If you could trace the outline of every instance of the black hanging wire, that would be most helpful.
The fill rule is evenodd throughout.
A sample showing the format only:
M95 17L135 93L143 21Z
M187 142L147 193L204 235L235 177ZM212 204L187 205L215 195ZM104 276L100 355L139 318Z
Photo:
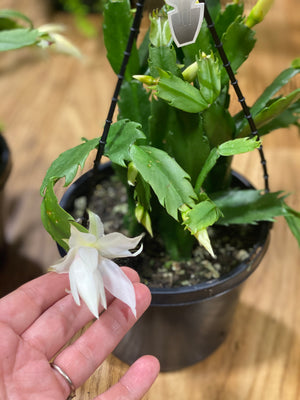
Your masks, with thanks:
M117 76L118 78L105 123L102 135L99 142L93 168L91 172L91 177L89 181L89 186L88 191L86 208L84 214L82 218L82 223L84 226L88 226L88 216L87 209L94 191L94 188L97 182L98 168L101 162L102 157L104 154L105 147L107 139L112 122L120 91L125 75L126 69L134 42L138 36L143 13L144 1L146 0L139 0L136 4L136 11L134 19L131 27L127 44L126 48L123 54L123 58L119 73Z
M117 104L121 86L123 82L126 69L129 59L134 41L135 41L139 33L140 25L142 17L143 9L145 0L141 0L136 3L136 11L132 26L131 26L128 40L126 48L118 77L118 79L112 99L108 114L105 123L102 135L100 139L97 152L96 157L94 161L94 168L93 172L95 176L102 157L104 153L104 150L115 110Z
M255 137L256 136L259 141L259 134L249 108L246 103L246 101L238 84L238 82L231 67L230 61L228 59L224 50L223 45L218 35L211 17L207 6L205 0L203 2L205 6L204 11L204 17L215 44L215 46L218 51L224 67L229 77L231 84L233 87L244 112L244 115L247 120L250 127L251 132L251 136ZM269 192L269 177L267 169L267 165L262 145L258 149L260 156L261 163L263 171L263 175L265 187L265 192Z

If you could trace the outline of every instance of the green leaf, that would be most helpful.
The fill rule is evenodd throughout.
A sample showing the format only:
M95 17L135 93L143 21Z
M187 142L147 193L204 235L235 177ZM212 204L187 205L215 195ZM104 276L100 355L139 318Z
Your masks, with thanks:
M145 73L148 67L149 49L150 42L149 35L149 28L145 35L142 42L139 47L138 51L140 67L141 67L141 73Z
M107 139L107 143L105 149L105 155L114 163L124 167L126 166L125 161L131 161L130 149L133 144L139 139L144 139L145 137L144 133L140 129L140 124L131 121L125 120L120 120L112 125Z
M254 36L256 35L252 30L245 26L241 17L238 17L228 28L226 32L222 35L221 42L223 43L223 47L226 54L233 70L235 74L238 69L244 62L248 57L250 53L254 47L256 41ZM222 83L225 84L229 79L225 71L223 69L222 76Z
M82 225L76 223L73 217L60 207L53 189L54 184L54 180L52 178L48 183L47 188L46 188L41 206L41 216L42 222L44 226L47 231L57 243L67 251L69 247L63 239L68 239L70 236L70 223L74 224L79 230L83 232L88 232Z
M181 72L176 62L176 53L173 47L172 48L166 47L156 47L150 46L149 51L149 62L148 60L150 70L150 74L154 77L159 77L159 70L161 69L169 72L176 76L181 77Z
M212 170L220 156L231 156L248 152L260 147L261 143L256 137L252 138L248 138L236 139L225 142L216 148L213 148L210 153L206 160L204 165L197 179L195 187L195 192L199 193L202 186L209 172Z
M203 53L197 58L198 72L198 79L200 87L200 92L203 97L208 104L212 104L216 100L220 93L221 89L221 73L218 59L215 58L212 52L210 56Z
M151 198L151 194L150 185L144 180L139 173L136 179L136 184L134 190L134 198L136 202L135 215L139 223L140 223L144 226L151 236L153 235L151 224L151 220L149 212L151 211L151 204L150 202Z
M203 112L203 118L204 130L207 137L209 141L211 148L216 147L222 143L229 140L233 139L235 135L235 126L234 121L229 112L224 105L219 103L219 101L214 102L208 109ZM215 122L218 121L218 123Z
M285 216L286 222L287 222L290 229L296 239L298 243L299 248L300 246L300 213L298 212L286 205L286 209L289 214L289 216Z
M183 111L193 113L197 113L202 111L206 109L209 105L203 97L198 89L197 89L189 83L185 81L170 73L160 70L160 79L157 86L157 96L162 99L168 102L172 106Z
M221 156L231 156L244 153L249 152L260 147L261 143L257 138L258 137L255 137L251 138L243 138L231 140L223 143L218 147L218 150Z
M208 156L204 165L200 172L200 173L196 181L195 188L195 193L199 193L204 182L208 174L213 168L216 164L217 160L219 159L220 155L217 148L213 148Z
M259 131L259 135L262 136L277 129L286 128L287 128L292 125L296 126L299 130L300 128L300 100L299 100L292 104L278 116L274 118L268 123L267 123L262 127L261 127Z
M262 194L261 191L249 189L245 190L232 190L210 196L211 198L220 209L224 216L217 222L224 225L233 224L254 224L259 221L273 221L275 216L288 216L288 213L285 207L283 200L282 192L278 192Z
M104 7L104 11L103 32L105 45L107 52L107 57L115 73L119 74L123 58L124 52L127 46L131 25L132 27L133 16L131 12L129 0L108 0ZM134 42L126 71L126 79L130 81L132 75L139 73L139 58L136 46Z
M0 18L0 31L5 30L10 30L19 28L22 27L15 22L15 21L8 18Z
M174 219L178 219L178 209L184 204L191 206L194 204L194 199L196 196L190 181L189 175L176 163L176 161L163 151L149 146L137 146L133 145L130 152L133 163L145 181L149 183L156 195L160 203Z
M244 4L242 3L229 3L231 4L227 4L224 11L219 13L217 19L215 23L215 28L220 38L228 28L237 18L242 16L243 14L244 8Z
M163 119L167 124L167 131L162 134L162 133L163 123L158 124L158 133L163 135L163 142L160 148L165 150L171 157L174 157L178 164L188 173L191 178L192 185L194 185L198 175L210 151L210 147L203 127L203 121L202 116L198 113L191 114L168 106L169 112L164 115Z
M280 97L279 99L274 100L255 116L254 119L255 124L258 129L262 127L270 122L289 108L292 104L300 99L300 89L297 89L288 95L284 97ZM250 134L250 128L248 124L239 132L240 137L246 136Z
M86 141L83 143L60 154L57 159L53 161L47 172L42 184L40 190L41 195L43 195L46 188L51 182L55 182L59 179L65 177L65 186L67 186L72 182L76 175L79 165L82 169L88 156L91 151L96 148L99 142L99 138L94 138L94 139Z
M207 199L195 205L190 209L184 212L184 216L183 221L184 224L191 232L194 236L198 232L214 224L222 215L220 211L216 205L211 200Z
M151 104L149 100L149 93L145 90L143 86L140 82L136 81L127 82L125 81L122 85L120 94L120 98L118 104L119 112L118 119L128 119L135 122L141 124L143 132L148 136L148 122L150 111Z
M33 24L30 18L27 17L27 16L20 12L15 10L7 9L3 9L1 10L0 11L0 19L11 19L16 20L14 19L19 19L27 23L31 29L33 28Z
M4 51L17 49L28 46L33 45L38 41L41 35L39 31L35 29L32 30L28 28L17 28L19 29L5 30L0 31L0 51Z
M144 207L145 210L150 211L151 211L151 205L150 201L151 197L151 193L149 183L148 183L144 180L140 174L139 173L136 179L136 184L134 192L134 197L138 202L140 204Z
M251 109L252 116L254 116L264 108L270 101L275 94L281 89L295 76L300 72L300 67L296 68L291 67L281 72L270 85L266 88L262 94L256 101Z
M295 63L295 67L291 67L281 72L275 79L264 91L260 97L259 97L251 108L251 113L254 118L259 112L260 112L269 104L272 99L279 91L281 89L295 76L300 72L300 67ZM244 117L244 113L241 112L234 116L236 124L237 130L237 136L241 136L244 129L247 125L247 121Z
M168 21L168 17L167 13L162 10L158 11L153 10L153 16L150 16L151 25L150 26L150 41L153 46L158 47L166 47L171 43L172 36Z

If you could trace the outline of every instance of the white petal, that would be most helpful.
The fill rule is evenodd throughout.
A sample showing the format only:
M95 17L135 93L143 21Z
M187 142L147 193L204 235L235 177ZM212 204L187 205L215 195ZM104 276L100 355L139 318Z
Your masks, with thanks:
M89 221L89 232L95 236L97 238L99 238L104 235L104 227L102 222L99 216L91 211L89 210L88 209Z
M136 248L136 247L142 238L143 234L133 238L129 238L122 234L115 232L110 234L106 235L99 239L97 243L97 247L103 257L110 258L130 257L138 254L143 250L141 249L134 253L132 253L128 250Z
M50 32L52 33L49 33L50 38L55 42L52 46L57 52L59 52L73 56L78 58L82 58L82 55L78 48L71 43L67 38L62 35L58 33Z
M122 270L117 264L110 260L106 258L101 258L101 263L100 261L99 266L105 288L115 297L119 299L130 307L135 317L136 317L136 300L134 288L132 283Z
M71 291L75 301L78 305L79 302L78 293L81 298L86 304L93 315L98 318L99 314L98 311L99 303L100 289L103 284L101 277L97 268L98 260L98 253L96 249L92 248L80 248L70 268L70 279Z
M70 267L73 261L76 254L77 250L76 248L72 248L68 251L67 255L62 258L55 264L49 267L49 270L54 271L58 273L65 273L69 272Z
M76 268L76 262L70 270L69 275L70 287L71 293L75 302L79 307L80 304L80 300L77 288L77 284L76 279L77 279Z
M59 32L63 32L67 29L66 28L65 26L61 24L49 23L50 24L45 24L39 27L38 30L39 32L46 33Z
M68 243L70 248L75 247L79 247L90 246L94 243L96 242L96 237L90 233L82 232L79 231L75 226L71 225L71 235Z

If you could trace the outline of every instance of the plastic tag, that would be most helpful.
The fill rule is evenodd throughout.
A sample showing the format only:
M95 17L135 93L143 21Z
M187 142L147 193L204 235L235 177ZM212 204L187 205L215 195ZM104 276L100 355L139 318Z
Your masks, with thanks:
M197 3L196 0L166 0L167 4L175 8L168 12L168 18L171 31L173 39L178 48L195 42L200 30L203 20L205 4L203 3Z

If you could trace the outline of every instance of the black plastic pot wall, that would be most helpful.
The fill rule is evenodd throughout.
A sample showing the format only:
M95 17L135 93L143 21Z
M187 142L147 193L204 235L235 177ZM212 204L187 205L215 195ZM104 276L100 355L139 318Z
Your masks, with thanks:
M10 173L11 169L11 161L10 152L6 142L2 135L0 133L0 252L3 253L4 241L4 215L3 211L4 193L4 187Z
M121 360L131 364L139 357L146 354L155 355L160 361L162 371L169 371L179 369L193 364L205 358L218 348L225 338L229 330L234 311L236 307L243 282L247 279L258 266L266 251L269 243L269 234L271 223L260 223L260 232L257 238L257 244L254 252L247 262L243 262L227 275L221 278L208 281L194 286L168 289L164 288L151 289L152 297L152 302L150 307L124 338L114 352ZM70 212L73 207L74 199L85 194L91 178L91 171L79 178L68 190L61 201L61 206ZM100 167L99 172L98 182L114 172L109 164ZM252 187L249 182L237 174L233 172L233 184L244 187Z

